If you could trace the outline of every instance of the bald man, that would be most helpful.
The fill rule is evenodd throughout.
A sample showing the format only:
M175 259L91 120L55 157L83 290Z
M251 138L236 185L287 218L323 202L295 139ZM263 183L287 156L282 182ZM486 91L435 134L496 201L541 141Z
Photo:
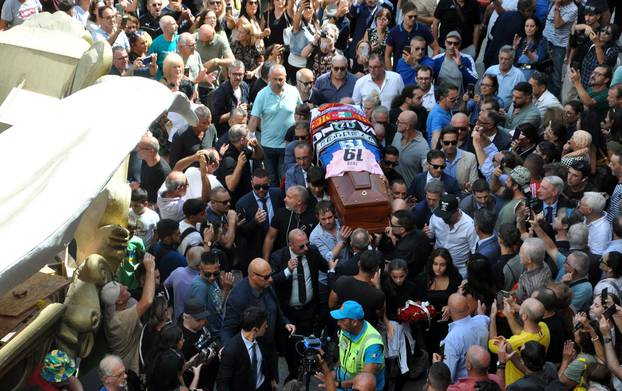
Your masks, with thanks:
M488 374L488 370L490 365L490 354L487 349L478 345L474 345L468 349L466 357L466 367L468 375L467 377L458 379L458 382L449 386L447 391L458 391L475 389L475 384L480 381L490 380L493 381L499 385L500 389L504 388L499 377L495 374Z
M161 35L154 39L151 45L150 45L148 54L157 54L158 72L155 79L158 80L162 77L163 64L164 60L169 53L175 53L177 49L178 36L177 31L179 27L176 20L171 15L165 15L160 18L159 23L162 33Z
M545 309L543 304L535 298L527 298L521 305L518 315L524 324L521 329L509 304L504 306L503 311L506 318L514 335L507 340L513 351L518 351L527 341L534 341L538 342L548 349L550 342L550 334L547 324L541 321L544 315ZM497 353L499 344L497 336L496 318L497 306L495 301L491 309L490 338L488 342L488 347L492 353ZM508 361L505 370L505 379L506 387L520 379L525 375L522 371L515 366L512 361Z
M406 110L399 114L397 122L397 132L391 144L399 150L399 165L394 169L403 177L408 187L416 175L422 171L422 167L421 163L425 158L430 148L425 138L418 129L418 117L414 111Z
M472 346L478 346L485 347L488 341L488 331L490 319L485 315L483 315L483 308L478 308L478 315L474 316L470 315L470 309L466 297L458 293L454 293L449 297L448 304L449 314L453 322L449 324L449 329L446 339L440 343L444 346L444 361L450 370L453 384L459 379L468 376L467 367L466 362L467 350Z
M207 97L214 87L218 87L219 76L220 72L235 60L235 58L230 48L228 40L219 34L216 34L213 27L209 24L205 24L200 27L196 37L196 50L204 61L203 65L210 72L216 71L216 78L211 86L206 80L198 84L199 98L202 103L207 105Z
M303 103L306 103L312 106L316 104L317 93L313 87L315 81L315 77L312 71L306 68L302 68L296 72L296 87L299 93Z
M391 212L394 213L397 211L402 210L408 210L409 208L408 204L407 203L404 199L396 198L391 203Z
M277 373L278 365L278 356L276 346L276 334L281 330L293 334L297 329L283 313L276 294L272 285L272 270L270 264L262 258L254 258L248 266L248 276L241 280L231 291L226 302L225 314L220 335L221 342L224 346L232 337L241 331L241 317L244 310L251 306L259 307L268 313L268 326L264 335L258 339L264 346L262 351L265 355L264 360L271 366L271 370Z
M298 334L308 336L314 333L313 327L319 315L319 296L318 271L328 272L328 264L323 258L316 246L310 244L306 233L299 229L293 229L288 236L288 245L272 253L270 257L270 263L272 267L274 286L282 309L285 315L296 327ZM295 349L295 344L299 340L291 340L286 353L286 359L288 364L289 374L288 379L294 379L298 377L298 370L300 358Z
M450 122L450 125L458 130L458 143L457 147L461 149L469 152L474 153L474 148L470 139L470 126L469 119L466 114L460 112L453 115Z
M331 70L318 77L315 83L315 87L318 95L317 104L332 103L336 103L345 98L352 98L354 87L357 79L353 74L348 71L348 65L347 58L342 55L338 54L331 59Z
M160 146L158 140L149 133L142 137L136 148L139 160L142 160L140 170L140 186L148 192L148 202L152 204L156 203L159 189L171 171L171 168L166 160L162 159L159 153Z

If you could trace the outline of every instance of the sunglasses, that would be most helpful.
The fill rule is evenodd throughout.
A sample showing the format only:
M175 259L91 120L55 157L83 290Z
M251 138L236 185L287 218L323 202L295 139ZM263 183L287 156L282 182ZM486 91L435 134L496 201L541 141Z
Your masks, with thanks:
M304 82L302 81L298 81L298 83L299 83L306 87L309 87L313 85L313 81Z
M434 164L429 163L430 166L435 169L445 169L446 167L446 165L444 164L440 165Z
M271 274L265 275L263 275L254 271L253 272L256 276L261 277L264 281L268 281L271 277Z
M231 201L231 199L228 199L226 200L221 201L217 200L211 200L214 202L222 204L229 204Z
M339 67L335 66L331 68L335 71L340 71L342 72L346 70L346 67Z
M308 247L309 243L309 242L305 243L304 243L297 246L298 249L301 250Z
M204 272L205 277L208 278L209 278L213 276L214 278L218 278L220 274L220 271L215 271L217 272Z
M255 184L254 186L253 184L253 189L258 191L261 190L267 190L271 187L270 186L269 184Z
M396 162L389 161L383 160L383 164L390 167L395 167L399 165L399 162L396 161Z
M454 140L450 141L444 141L442 142L444 146L455 145L457 145L458 141L457 140Z
M460 45L460 41L446 41L446 46L458 46Z
M307 140L308 138L308 136L306 135L302 136L295 136L295 140L301 141L303 140Z

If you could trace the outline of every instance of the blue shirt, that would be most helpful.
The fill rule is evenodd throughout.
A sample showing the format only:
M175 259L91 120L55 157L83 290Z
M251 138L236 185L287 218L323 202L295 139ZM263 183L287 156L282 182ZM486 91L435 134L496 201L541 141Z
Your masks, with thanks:
M489 334L489 323L490 319L484 315L477 315L473 317L469 316L462 319L454 321L448 325L448 334L442 343L444 346L444 361L451 373L452 378L452 382L455 382L460 378L468 377L466 366L466 353L470 346L477 345L487 349L488 338Z
M349 72L346 73L346 80L338 89L331 83L331 72L328 72L321 75L316 81L315 85L318 95L317 101L318 105L326 103L336 103L345 97L352 97L355 84L356 84L357 78Z
M274 148L285 148L285 134L288 128L295 123L294 115L296 106L302 102L298 90L291 85L285 84L281 95L276 95L272 90L269 85L265 87L258 93L252 108L251 115L261 119L261 145L265 147Z
M209 283L200 275L196 275L191 284L191 297L197 299L206 306L208 311L207 326L212 335L219 337L224 314L220 288L216 279L213 283Z
M337 236L333 236L330 232L327 231L319 224L314 228L309 237L310 243L316 246L325 261L332 261L333 259L332 251L338 242L337 238L340 227L339 223L335 220ZM318 282L324 285L327 285L327 274L319 270Z
M376 374L376 390L380 391L384 389L385 378L384 373L384 363L383 348L381 344L376 344L367 348L364 354L363 363L376 364L380 366ZM357 342L365 332L369 324L366 320L363 327L358 335L353 335L344 330L341 331L345 336L353 342ZM346 374L339 365L336 372L337 380L349 380Z
M162 79L163 63L166 57L170 53L176 53L177 47L178 38L178 34L174 34L172 41L167 41L164 37L164 35L161 35L154 39L149 49L148 53L149 55L155 53L157 54L157 61L158 69L156 77L157 80Z
M186 299L191 296L191 285L196 276L199 274L198 270L192 268L188 266L175 269L164 282L164 286L168 289L171 289L174 294L174 319L178 319L183 312Z
M393 69L396 69L396 65L402 57L402 53L405 47L409 45L412 39L416 36L420 36L424 38L428 46L433 43L434 39L429 27L423 24L417 22L410 32L405 30L402 23L394 27L389 31L386 42L386 45L392 47L393 63Z
M512 102L512 92L514 87L517 83L526 81L522 71L514 66L512 66L508 73L504 75L502 75L499 69L499 65L493 65L486 70L485 74L495 75L497 77L499 88L497 95L503 100L504 105L503 107L507 109Z
M179 267L185 267L187 264L185 256L177 252L177 246L171 246L164 244L161 240L153 246L153 253L156 259L156 266L160 272L160 278L165 281L174 270Z
M618 252L622 253L622 239L617 239L615 240L611 240L606 248L602 254L606 254L612 252Z
M396 68L396 72L399 73L403 80L405 85L416 85L416 69L409 64L402 58L400 57L397 63ZM432 68L434 64L433 60L430 57L426 56L421 59L420 64L429 66Z
M431 144L432 134L436 132L440 132L444 127L450 124L451 120L451 112L443 109L438 102L432 109L429 114L427 120L426 124L427 134L427 140L429 145ZM432 145L431 148L435 148Z

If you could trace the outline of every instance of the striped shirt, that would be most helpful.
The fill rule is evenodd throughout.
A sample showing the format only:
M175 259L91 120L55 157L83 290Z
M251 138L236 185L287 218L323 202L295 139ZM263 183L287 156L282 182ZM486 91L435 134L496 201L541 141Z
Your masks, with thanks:
M518 283L517 297L520 301L530 297L534 291L550 282L552 278L550 269L547 264L543 264L543 266L534 270L525 270L519 278Z
M555 12L555 6L551 7L546 18L546 22L543 35L549 42L551 44L558 47L567 47L569 42L569 38L572 26L576 21L578 13L578 9L574 2L570 0L570 3L560 7L560 18L564 21L564 25L557 29L554 24Z
M620 203L622 196L622 183L618 183L615 188L610 200L609 208L607 212L607 217L609 222L613 224L613 220L620 214Z

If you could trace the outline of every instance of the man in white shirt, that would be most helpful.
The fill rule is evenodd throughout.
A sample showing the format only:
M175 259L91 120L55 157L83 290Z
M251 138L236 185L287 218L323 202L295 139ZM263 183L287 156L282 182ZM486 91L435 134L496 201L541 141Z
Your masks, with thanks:
M426 108L429 112L436 103L435 93L434 89L433 80L433 69L426 65L420 65L417 71L416 78L417 86L420 87L424 94L422 98L422 106Z
M580 212L585 218L585 224L587 224L589 233L588 238L588 245L591 252L598 255L602 255L610 242L612 235L612 227L607 218L606 212L604 212L606 200L602 194L597 192L585 192L578 206Z
M542 72L536 71L530 76L529 83L532 87L533 93L533 102L539 111L542 118L543 118L547 110L551 108L555 108L564 109L559 101L548 89L548 76Z
M373 94L378 94L382 105L390 109L393 99L400 94L404 87L403 81L400 75L395 72L385 70L385 62L382 56L375 53L370 56L369 63L369 67L370 73L358 79L354 87L353 98L355 104L360 105L364 99Z
M94 31L92 34L94 41L107 41L112 46L120 46L125 48L129 52L131 48L130 47L128 38L123 30L125 26L121 23L120 27L117 22L118 15L115 9L109 6L105 6L98 9L98 16L100 20L100 28Z
M478 237L475 231L473 219L459 209L459 205L458 198L453 195L446 194L441 197L439 205L434 211L434 213L431 217L429 227L424 227L424 231L429 238L436 239L435 248L446 248L451 254L454 264L458 269L462 276L466 278L466 263L471 253L474 253L478 241Z

